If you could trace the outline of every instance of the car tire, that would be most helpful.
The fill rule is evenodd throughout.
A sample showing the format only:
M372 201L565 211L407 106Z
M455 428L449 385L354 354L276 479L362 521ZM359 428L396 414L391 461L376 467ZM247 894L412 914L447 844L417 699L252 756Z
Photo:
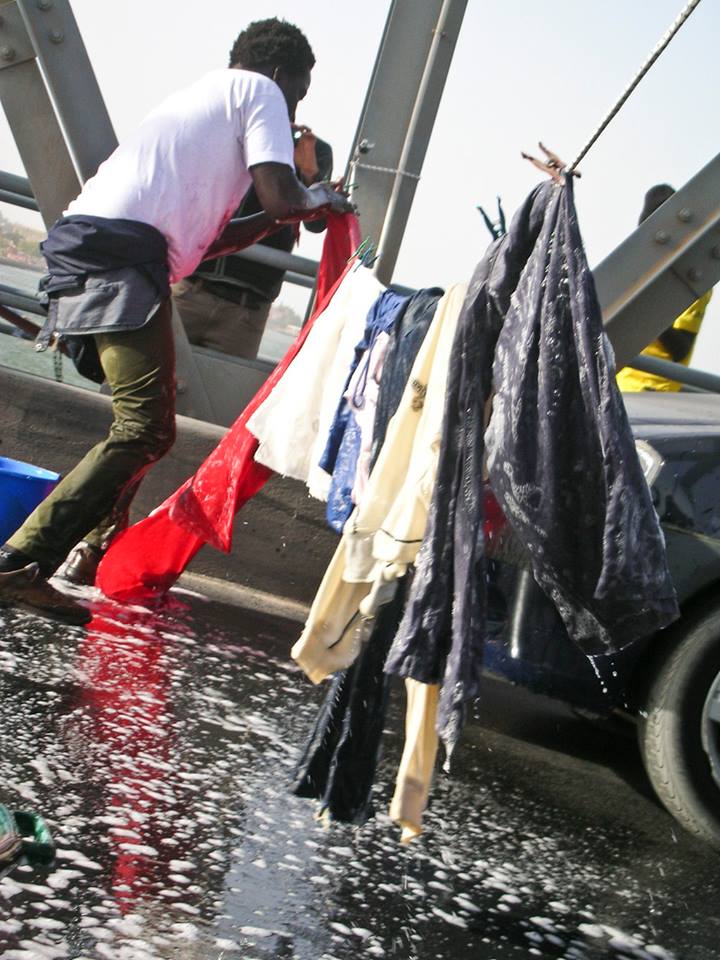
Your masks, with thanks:
M671 647L656 666L638 715L639 744L647 774L660 800L673 816L691 833L720 850L720 607L697 615L687 623L674 628Z

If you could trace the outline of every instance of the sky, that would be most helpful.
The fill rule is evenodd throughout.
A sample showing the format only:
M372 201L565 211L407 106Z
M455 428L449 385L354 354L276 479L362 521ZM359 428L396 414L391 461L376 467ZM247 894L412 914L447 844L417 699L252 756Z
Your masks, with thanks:
M573 158L683 6L683 0L556 0L550 5L531 0L470 0L395 273L395 281L411 286L446 285L467 279L490 239L475 207L479 203L492 210L499 193L509 217L537 181L538 172L520 157L520 150L535 152L540 139L567 161ZM250 21L274 15L293 21L309 36L317 61L310 91L297 116L333 145L338 175L345 167L390 0L320 1L205 0L201 8L187 0L126 0L120 5L103 0L73 0L72 5L117 134L122 139L160 99L217 66L224 66L234 38ZM703 0L583 163L575 197L590 265L598 263L634 229L646 188L663 181L679 188L718 152L719 0ZM699 338L693 365L720 374L720 292L712 302ZM0 116L0 166L12 172L24 172L5 122ZM298 252L315 258L319 253L318 240L306 235ZM6 216L33 222L15 208L0 205ZM302 294L285 286L283 296L295 306Z

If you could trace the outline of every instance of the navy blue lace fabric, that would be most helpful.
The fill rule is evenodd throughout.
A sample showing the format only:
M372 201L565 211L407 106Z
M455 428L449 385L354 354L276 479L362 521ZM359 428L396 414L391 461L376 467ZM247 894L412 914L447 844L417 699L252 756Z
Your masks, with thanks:
M444 292L440 287L419 289L411 298L404 311L400 313L392 331L383 369L378 396L373 430L372 465L374 465L384 442L388 424L398 407L413 365L436 311L437 305Z
M452 349L438 472L426 531L406 609L386 663L386 672L441 686L437 728L450 752L462 728L467 704L480 694L486 602L483 519L484 410L493 387L495 392L488 442L491 485L509 522L528 551L535 579L557 605L571 637L589 654L611 652L670 623L679 614L665 555L664 541L642 472L615 378L614 358L602 330L600 310L577 223L570 180L563 186L548 182L536 187L515 216L506 235L492 243L472 277Z
M392 679L383 670L383 665L401 617L406 593L406 578L403 578L393 599L379 610L370 634L354 664L332 677L313 729L297 767L292 790L298 796L321 800L321 810L337 821L361 824L373 815L372 790L376 767L380 757L381 740Z

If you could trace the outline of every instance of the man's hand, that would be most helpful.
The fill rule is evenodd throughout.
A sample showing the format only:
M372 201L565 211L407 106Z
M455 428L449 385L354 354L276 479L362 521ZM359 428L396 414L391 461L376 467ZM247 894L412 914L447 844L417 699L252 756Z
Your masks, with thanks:
M220 235L206 251L203 258L205 260L234 253L251 245L278 231L286 223L323 219L329 212L338 213L355 212L343 189L343 184L341 180L332 184L323 182L306 189L298 184L300 206L285 213L282 217L274 218L263 212L244 218L231 220Z
M295 165L305 186L309 186L317 181L319 172L316 153L316 138L311 129L305 125L293 124L294 154Z
M312 199L312 205L318 205L314 208L310 206L310 215L302 217L303 220L313 220L325 216L328 212L341 213L354 212L354 208L348 199L347 193L344 189L343 181L339 180L333 183L325 182L314 184L308 188L308 193Z
M343 192L341 182L335 184L321 183L307 188L299 181L291 168L283 164L272 162L267 162L252 166L250 171L259 200L267 214L280 223L290 223L321 218L329 212L344 213L354 210Z

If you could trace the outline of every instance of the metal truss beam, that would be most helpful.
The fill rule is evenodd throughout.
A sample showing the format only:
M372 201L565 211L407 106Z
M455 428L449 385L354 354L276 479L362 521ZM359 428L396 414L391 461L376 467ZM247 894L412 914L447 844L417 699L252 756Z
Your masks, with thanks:
M644 222L595 269L594 275L606 330L615 352L618 369L626 365L664 330L691 304L720 280L720 154L712 160Z
M378 255L375 272L381 282L388 284L391 280L410 213L422 168L467 5L467 0L444 0L428 56L395 179L378 247Z
M80 183L65 142L64 136L35 56L35 52L17 4L14 0L0 1L0 100L45 223L47 227L60 215L67 204L78 192ZM11 184L10 191L24 194L24 190L15 190Z
M96 171L100 163L110 155L117 145L117 140L91 64L74 16L69 0L16 0L19 9L65 134L65 138L81 182L90 178Z
M348 175L352 183L351 198L358 208L363 233L378 244L400 161L439 16L444 0L392 0L384 32L355 137L348 167Z

